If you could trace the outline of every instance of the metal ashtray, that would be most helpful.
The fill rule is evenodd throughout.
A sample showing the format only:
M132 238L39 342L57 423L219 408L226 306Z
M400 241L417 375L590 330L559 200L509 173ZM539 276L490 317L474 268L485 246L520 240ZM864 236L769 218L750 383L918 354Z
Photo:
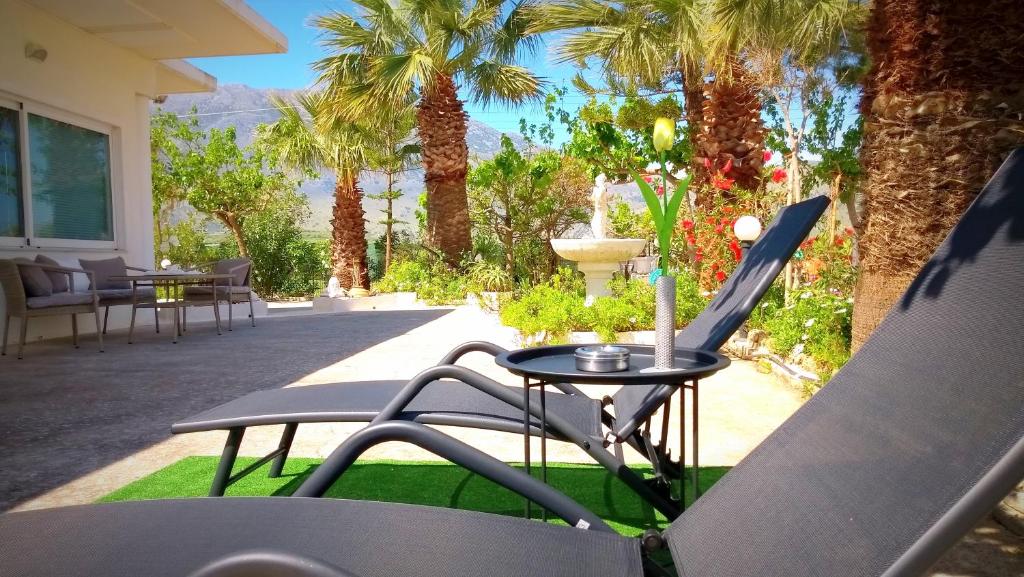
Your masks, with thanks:
M628 370L630 353L628 349L624 347L608 345L597 345L577 348L574 353L576 367L579 371L601 373L617 372Z

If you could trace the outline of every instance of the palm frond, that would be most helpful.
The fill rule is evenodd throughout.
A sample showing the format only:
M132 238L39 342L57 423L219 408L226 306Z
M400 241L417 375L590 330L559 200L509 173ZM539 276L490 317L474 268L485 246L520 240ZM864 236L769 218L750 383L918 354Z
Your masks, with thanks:
M523 53L533 56L541 46L541 35L530 32L534 25L534 21L543 17L534 0L518 0L512 8L494 31L489 43L489 53L490 57L501 62L510 64L515 62L518 55Z
M542 78L536 76L526 68L490 60L483 60L466 72L466 78L471 88L473 102L485 107L495 102L499 102L515 106L531 101L538 101L543 95L543 89L546 83Z

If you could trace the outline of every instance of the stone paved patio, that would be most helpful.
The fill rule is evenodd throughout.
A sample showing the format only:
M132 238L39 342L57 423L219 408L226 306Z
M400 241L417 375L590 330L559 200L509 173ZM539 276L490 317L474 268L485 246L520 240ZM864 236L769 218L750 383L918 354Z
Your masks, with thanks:
M435 362L455 345L468 340L489 340L510 348L516 345L514 332L500 325L495 317L470 306L451 309L313 315L304 313L271 316L252 328L240 322L234 331L218 337L210 324L194 324L176 346L164 335L145 334L130 346L123 334L110 334L106 354L96 353L87 338L77 351L64 341L30 345L24 361L0 357L0 449L5 454L6 474L0 477L0 510L34 508L91 502L121 486L189 455L218 455L223 445L224 432L170 436L169 425L178 419L257 389L373 379L408 378ZM734 465L802 404L799 392L771 376L758 373L751 363L738 361L725 371L701 383L701 464ZM943 561L935 575L1024 575L1024 543L993 522L985 522ZM323 457L361 424L319 424L300 426L292 455ZM445 431L503 460L516 461L523 457L520 436L452 428ZM280 426L249 429L240 452L244 455L263 455L277 445ZM433 459L434 455L394 442L368 452L366 458ZM510 385L518 380L495 366L488 356L467 356L463 364ZM550 461L588 462L588 458L571 444L549 443ZM592 397L604 394L600 387L584 387ZM628 460L640 462L639 455L627 455Z

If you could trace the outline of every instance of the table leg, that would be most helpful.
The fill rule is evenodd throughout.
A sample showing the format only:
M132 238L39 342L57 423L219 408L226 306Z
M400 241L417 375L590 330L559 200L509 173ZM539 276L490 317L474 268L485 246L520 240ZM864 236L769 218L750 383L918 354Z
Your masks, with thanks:
M679 388L679 438L680 444L678 461L679 465L679 488L680 510L684 512L686 507L685 474L685 449L686 443L685 438L686 388L685 384Z
M216 289L218 288L216 279L214 279L212 283L212 292L213 306L216 325L218 335L222 335L221 329L221 325L219 309L219 304L218 295ZM229 298L230 300L230 293Z
M529 404L530 400L529 393L530 383L528 377L524 377L523 386L523 393L524 403L523 408L524 430L524 468L527 475L531 475L530 451L531 447L530 430L531 423L529 409ZM525 517L530 519L532 512L531 501L526 497L525 510Z
M546 391L545 382L541 380L540 385L541 421L541 469L542 481L547 485L547 465L546 446L547 442L546 433ZM547 512L546 508L542 508L542 520L547 521Z
M180 320L180 310L178 296L178 283L173 281L168 284L168 293L174 312L174 330L172 334L172 343L176 344L181 331Z
M698 396L699 380L694 378L692 389L692 433L693 447L692 451L693 455L692 480L695 501L700 496L699 481L699 458L698 453L699 447L698 430L699 424L698 420L699 410Z

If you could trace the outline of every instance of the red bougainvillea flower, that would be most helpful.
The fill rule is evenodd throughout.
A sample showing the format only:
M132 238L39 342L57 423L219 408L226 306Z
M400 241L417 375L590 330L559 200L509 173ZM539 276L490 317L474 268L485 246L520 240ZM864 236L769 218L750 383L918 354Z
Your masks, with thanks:
M711 269L714 270L718 270L720 267L720 263L716 261L711 264Z
M774 183L780 183L786 180L787 174L785 170L781 168L776 168L773 172L771 178Z
M652 182L653 178L651 175L646 175L642 176L642 178L645 182L650 183Z
M705 220L706 223L710 225L712 225L716 223L716 221L715 217L707 217Z
M726 280L727 276L725 272L721 270L717 270L715 274L715 278L716 278L718 282L723 282Z
M719 173L713 176L711 183L713 187L726 191L731 190L735 179L726 178Z
M727 217L723 217L720 219L720 223L724 226L728 226L732 224L732 220Z
M696 239L695 235L691 232L688 232L686 235L687 242L692 245L696 245ZM698 248L698 253L700 252Z
M682 226L684 230L691 230L695 227L693 221L686 219L682 221Z
M703 160L703 164L705 168L710 169L711 169L712 165L711 160L709 157L704 157Z
M846 227L845 229L845 233L848 235L853 235L855 231L854 230L852 227Z
M733 208L730 206L724 206L723 208L722 206L722 211L727 214L729 214L733 212Z
M730 159L728 159L723 167L721 172L724 174L730 172L733 167L733 161L730 157Z
M658 186L655 191L656 195L660 196L664 195L665 190L664 186Z
M703 254L699 252L695 254L694 259L695 262L701 262L703 259Z
M834 242L837 247L841 247L843 246L845 241L844 240L841 236L836 236L834 240Z
M729 248L733 255L735 261L738 262L742 259L742 250L736 240L732 240L729 245Z
M716 234L721 234L723 231L724 230L723 225L719 224L717 225L716 225L714 230Z
M773 157L773 153L769 150L765 150L763 153L763 162L765 163L769 162L772 158Z

